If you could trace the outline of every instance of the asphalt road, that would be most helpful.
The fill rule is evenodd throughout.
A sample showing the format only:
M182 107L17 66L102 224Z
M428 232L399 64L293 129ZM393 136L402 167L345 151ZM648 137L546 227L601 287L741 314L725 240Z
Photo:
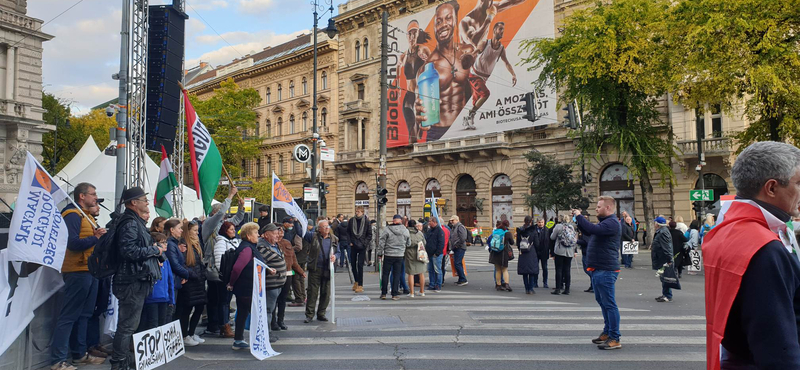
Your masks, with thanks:
M400 301L379 300L378 276L373 271L365 275L365 294L371 301L352 301L355 295L346 272L336 273L336 324L316 322L303 324L303 308L287 308L287 323L289 330L276 333L281 339L272 346L281 355L259 362L246 351L232 351L230 339L206 338L206 343L188 349L184 356L162 367L166 369L202 368L207 369L320 368L329 369L585 369L646 369L662 366L685 370L705 368L705 326L702 275L683 275L683 290L675 292L674 302L658 303L653 299L661 294L660 284L650 267L650 255L646 252L634 258L634 270L622 270L616 286L617 302L621 312L622 350L600 351L589 341L601 332L604 323L593 294L583 292L588 286L588 278L576 265L573 269L572 295L549 295L550 289L538 288L535 295L526 295L513 260L510 269L513 292L499 292L494 289L493 267L487 263L489 253L479 247L470 247L466 257L469 285L461 287L453 286L455 280L448 270L442 293L427 292L425 297L410 298L403 296ZM553 263L551 259L549 283L554 284ZM105 369L108 365L87 368Z

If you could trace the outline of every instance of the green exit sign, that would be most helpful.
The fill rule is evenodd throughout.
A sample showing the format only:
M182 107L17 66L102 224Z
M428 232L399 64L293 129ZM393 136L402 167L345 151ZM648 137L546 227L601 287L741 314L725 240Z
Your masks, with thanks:
M713 201L714 199L713 190L708 189L710 190L690 190L690 200L693 201Z

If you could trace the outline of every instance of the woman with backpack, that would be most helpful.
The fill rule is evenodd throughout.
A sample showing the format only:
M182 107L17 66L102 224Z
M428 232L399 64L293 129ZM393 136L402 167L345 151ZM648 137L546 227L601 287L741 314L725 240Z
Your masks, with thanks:
M517 268L518 274L522 276L526 294L535 294L534 287L534 276L538 275L539 271L539 262L537 254L530 237L533 230L532 220L531 216L526 216L522 227L517 229L517 244L519 251L519 258Z
M208 332L218 333L220 337L227 338L233 338L233 331L229 322L230 308L230 302L232 298L232 293L227 291L226 286L222 281L216 281L208 280L209 296L209 319ZM222 265L222 257L227 250L236 249L239 245L241 241L236 234L235 225L225 220L220 227L218 234L215 239L213 254L215 264L219 270ZM215 304L215 308L211 309L211 304ZM211 312L217 313L212 317Z
M513 251L511 248L514 244L514 236L508 231L509 223L507 220L497 221L496 227L491 236L489 262L495 266L495 272L496 290L501 291L505 291L512 292L509 282L508 263L513 257ZM506 282L501 284L501 280Z
M206 283L205 266L202 261L203 255L198 235L198 224L194 221L184 223L183 232L183 244L186 245L185 257L186 267L192 271L191 277L183 284L181 289L178 293L177 298L179 302L178 309L178 314L184 339L184 343L188 346L200 344L206 341L197 335L196 336L195 331L203 312L207 299L205 288Z
M558 295L563 294L568 296L570 292L571 276L571 265L577 246L577 232L575 226L569 222L569 217L565 215L560 215L560 222L554 228L550 238L556 243L553 250L555 261L556 288L550 294Z

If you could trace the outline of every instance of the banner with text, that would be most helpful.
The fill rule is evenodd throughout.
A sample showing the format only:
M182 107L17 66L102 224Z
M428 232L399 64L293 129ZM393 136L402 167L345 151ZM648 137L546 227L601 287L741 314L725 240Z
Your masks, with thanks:
M266 300L266 277L269 267L265 264L257 259L253 259L253 278L254 276L251 306L251 310L250 327L249 331L250 335L250 346L251 354L260 361L280 354L274 351L269 341L269 335L268 326L270 325L271 319L268 315Z
M639 243L636 241L626 241L622 243L622 254L625 255L629 254L634 255L639 254Z
M4 353L24 330L34 317L34 310L40 306L64 285L61 275L53 269L43 268L39 265L26 262L10 262L8 249L2 249L0 253L0 324L3 334L0 338L0 356Z
M133 334L133 339L136 362L136 370L151 370L170 362L184 354L185 350L183 339L181 335L180 322L177 320L159 327Z
M272 174L272 194L273 192L272 201L272 208L279 208L284 209L286 213L293 217L297 218L303 228L297 231L303 235L307 229L308 220L303 211L295 201L291 194L274 172Z
M555 91L533 90L532 83L539 77L540 69L528 71L527 65L519 65L522 42L527 39L554 37L554 0L453 0L390 22L388 35L389 49L388 66L389 84L388 101L388 147L397 147L426 142L501 132L557 122ZM534 92L539 119L533 122L523 118L525 105L523 97L526 92Z
M68 234L67 227L58 208L60 202L69 197L67 193L56 184L48 173L43 169L30 152L28 152L15 208L9 228L8 255L9 260L30 262L50 267L60 272L66 251Z

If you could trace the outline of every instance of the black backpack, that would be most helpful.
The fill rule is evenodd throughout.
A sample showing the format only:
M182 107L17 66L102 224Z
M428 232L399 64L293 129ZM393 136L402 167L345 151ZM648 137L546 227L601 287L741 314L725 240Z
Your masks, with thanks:
M115 212L111 214L111 220L106 226L107 232L98 239L93 251L88 260L88 265L89 271L96 279L103 279L111 276L115 274L118 266L115 238L115 231L120 215Z
M221 262L219 268L219 273L222 283L227 284L230 282L231 274L233 270L234 265L238 257L237 249L229 249L224 252L221 258Z

